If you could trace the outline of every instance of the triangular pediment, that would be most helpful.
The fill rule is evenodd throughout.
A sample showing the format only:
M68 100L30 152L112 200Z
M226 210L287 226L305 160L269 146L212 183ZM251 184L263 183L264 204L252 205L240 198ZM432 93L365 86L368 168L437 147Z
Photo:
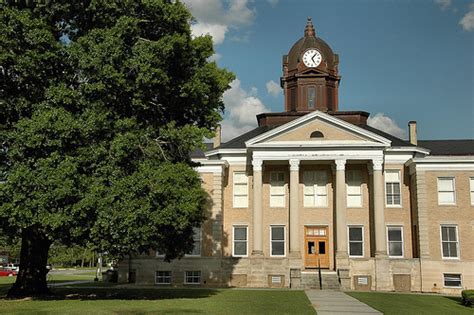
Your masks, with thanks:
M317 147L332 146L370 146L385 147L390 146L391 141L379 135L325 113L319 111L315 111L251 139L246 142L246 147L261 146L313 146Z

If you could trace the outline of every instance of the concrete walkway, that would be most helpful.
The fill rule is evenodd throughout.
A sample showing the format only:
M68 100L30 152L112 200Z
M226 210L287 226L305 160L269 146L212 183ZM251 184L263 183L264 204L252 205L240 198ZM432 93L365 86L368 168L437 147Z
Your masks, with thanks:
M322 290L306 290L305 292L316 311L318 315L345 315L354 314L361 315L370 314L383 314L376 310L354 298L340 291Z

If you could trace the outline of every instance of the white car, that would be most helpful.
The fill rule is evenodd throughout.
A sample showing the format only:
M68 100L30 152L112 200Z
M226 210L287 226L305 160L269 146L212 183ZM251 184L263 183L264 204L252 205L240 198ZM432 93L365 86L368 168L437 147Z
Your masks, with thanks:
M14 264L10 263L5 266L4 267L5 270L9 270L17 272L19 272L19 266L18 264Z

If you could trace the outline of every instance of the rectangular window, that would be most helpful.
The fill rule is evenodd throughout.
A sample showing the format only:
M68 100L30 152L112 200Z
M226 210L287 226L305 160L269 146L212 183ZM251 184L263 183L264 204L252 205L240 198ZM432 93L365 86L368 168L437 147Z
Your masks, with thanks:
M458 258L459 256L458 235L457 226L453 225L442 225L441 228L442 251L442 258Z
M304 189L304 207L327 207L327 184L328 180L326 171L307 171L303 173Z
M244 257L248 255L247 252L247 247L248 249L247 242L247 226L234 226L233 229L233 256L240 257Z
M350 170L346 172L347 188L347 207L362 207L362 192L361 188L362 182L362 175L360 171L356 170Z
M455 204L455 187L454 178L450 177L441 177L439 178L438 179L438 204L442 205L445 204Z
M315 87L311 86L312 87L308 87L307 92L308 90L307 99L308 103L307 104L308 109L314 109L316 102L316 91Z
M470 178L470 193L471 201L471 205L474 205L474 178Z
M447 287L462 287L461 276L461 274L446 274L448 273L442 275L444 275L444 286Z
M401 227L400 227L391 226L387 227L388 249L388 253L389 257L403 257L403 228Z
M185 274L185 284L200 284L201 282L201 272L199 271L186 271Z
M201 228L193 228L193 232L194 246L192 251L186 254L189 256L200 256L201 254L201 240L202 242Z
M171 284L171 271L156 271L155 274L155 283L158 284Z
M385 173L386 198L386 203L388 206L401 205L400 179L400 171L396 170L387 170Z
M349 256L352 257L363 257L364 247L363 227L361 226L349 226L348 228L349 246Z
M297 106L296 104L297 100L296 95L296 88L291 88L290 91L290 109L293 111L295 111Z
M270 177L270 207L285 207L285 186L284 173L282 172L271 172Z
M285 256L285 230L284 226L271 226L271 256Z
M248 206L248 178L245 172L234 172L233 175L233 207L236 208L247 208Z

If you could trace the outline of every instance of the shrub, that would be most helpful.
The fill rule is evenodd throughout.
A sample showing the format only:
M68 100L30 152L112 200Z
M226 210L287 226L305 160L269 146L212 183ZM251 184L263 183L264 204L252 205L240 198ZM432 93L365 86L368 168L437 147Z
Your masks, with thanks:
M474 290L463 290L461 294L462 296L462 301L463 305L469 306L473 304L474 300Z

